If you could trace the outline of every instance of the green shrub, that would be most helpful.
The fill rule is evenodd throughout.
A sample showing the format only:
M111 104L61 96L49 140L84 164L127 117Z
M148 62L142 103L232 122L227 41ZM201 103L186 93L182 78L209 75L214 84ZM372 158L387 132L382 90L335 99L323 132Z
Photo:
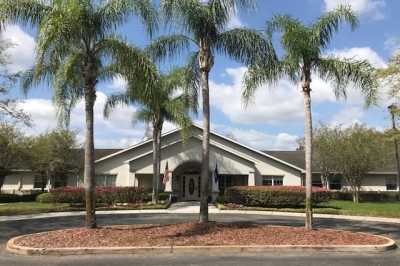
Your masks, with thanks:
M400 199L398 192L382 191L384 192L368 191L361 191L359 195L359 198L360 202L392 202L399 201ZM336 191L334 192L330 192L332 199L339 200L353 201L353 196L351 191Z
M35 201L36 198L39 193L33 193L31 194L24 195L12 194L0 194L0 203L4 203L21 202L30 202Z
M146 202L146 194L141 188L129 187L96 187L96 202L99 204L113 205L117 203L139 203ZM79 204L83 204L85 200L85 192L83 188L69 187L54 189L50 191L51 195L53 196L54 202L61 203Z
M49 193L43 193L38 195L37 194L36 200L37 202L44 203L55 203L55 199L53 194Z
M162 201L166 201L170 199L170 197L171 193L169 192L160 192L159 195L159 200Z
M216 199L216 203L224 204L225 202L225 197L222 195L218 195Z
M231 187L226 190L224 199L226 203L231 203L256 207L297 207L304 206L305 200L305 188L297 186L256 186L252 187L244 186L238 186L236 187ZM327 190L319 188L313 188L312 200L314 204L317 203L329 201L330 196Z

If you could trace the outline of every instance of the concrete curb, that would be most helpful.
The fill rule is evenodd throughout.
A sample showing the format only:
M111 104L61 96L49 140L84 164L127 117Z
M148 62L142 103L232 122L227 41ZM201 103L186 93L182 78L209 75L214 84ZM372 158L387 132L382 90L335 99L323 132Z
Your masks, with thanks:
M29 256L36 255L54 255L58 256L73 255L106 254L123 254L146 255L166 255L170 254L183 255L220 255L257 254L274 251L285 252L299 251L338 252L354 252L358 253L383 252L397 248L395 241L389 238L381 236L376 236L386 239L388 243L381 245L332 245L328 246L320 245L258 245L244 246L240 245L234 246L172 246L150 247L88 247L66 248L40 248L26 247L15 244L16 240L24 236L19 236L11 239L7 242L6 249L10 252L19 255L25 255Z
M27 215L5 216L0 216L0 222L15 221L22 220L39 219L59 217L80 216L86 215L84 211L80 211L78 212L58 212ZM400 218L387 218L381 217L361 216L340 215L320 214L313 214L314 218L333 219L338 219L358 221L391 223L396 224L400 224ZM198 214L198 211L186 210L179 210L163 209L155 210L148 209L150 210L129 210L107 211L97 211L96 214L102 215L125 214ZM214 209L209 212L211 214L242 214L257 215L276 216L299 217L304 217L304 213L283 212L269 211L224 210Z

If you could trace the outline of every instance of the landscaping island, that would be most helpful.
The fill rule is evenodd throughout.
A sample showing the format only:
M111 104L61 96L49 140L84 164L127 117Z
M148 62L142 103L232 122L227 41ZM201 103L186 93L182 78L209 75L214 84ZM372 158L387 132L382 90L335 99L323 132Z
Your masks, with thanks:
M368 234L328 229L320 229L308 231L301 227L274 226L250 223L219 223L213 222L202 224L192 222L167 225L125 225L100 227L96 229L77 228L45 232L21 236L10 240L8 244L8 250L21 254L57 254L62 255L91 253L95 251L99 252L103 249L112 253L114 247L117 251L123 250L132 252L140 249L155 250L150 248L166 248L175 249L191 247L208 248L216 247L221 248L237 247L248 248L254 247L267 249L276 248L314 248L320 250L325 248L334 250L336 248L347 250L346 247L352 248L356 247L365 253L365 248L377 251L386 250L394 246L394 242L387 238ZM78 253L73 253L74 249Z

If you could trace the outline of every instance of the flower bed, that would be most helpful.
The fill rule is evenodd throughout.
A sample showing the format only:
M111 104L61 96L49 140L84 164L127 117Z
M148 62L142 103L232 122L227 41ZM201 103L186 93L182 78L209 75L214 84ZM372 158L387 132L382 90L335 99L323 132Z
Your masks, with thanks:
M130 187L96 187L96 202L102 204L110 205L114 205L117 203L142 203L148 201L148 194L144 190L140 188ZM85 194L84 188L68 187L64 187L62 188L52 189L49 196L42 196L40 198L47 197L46 201L47 200L59 203L84 204Z
M224 199L225 203L230 203L248 206L259 207L298 207L304 205L305 199L305 188L300 186L255 186L251 187L247 186L237 186L229 188L226 190ZM312 187L312 200L314 204L328 201L330 198L329 192L325 189L317 187Z
M372 235L338 230L322 229L308 231L301 227L293 227L275 226L247 223L211 223L206 224L188 223L165 225L138 225L105 227L94 229L79 228L53 231L19 237L15 240L15 244L22 247L43 248L115 247L180 246L195 246L264 245L316 245L321 246L344 245L379 245L388 243L388 239Z

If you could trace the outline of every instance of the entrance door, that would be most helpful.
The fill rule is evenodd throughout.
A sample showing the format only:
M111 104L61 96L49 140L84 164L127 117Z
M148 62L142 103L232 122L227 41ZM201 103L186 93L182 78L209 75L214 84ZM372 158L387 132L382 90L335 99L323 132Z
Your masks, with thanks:
M183 176L182 184L183 188L183 199L189 201L196 201L200 199L200 179L199 175L187 175Z

